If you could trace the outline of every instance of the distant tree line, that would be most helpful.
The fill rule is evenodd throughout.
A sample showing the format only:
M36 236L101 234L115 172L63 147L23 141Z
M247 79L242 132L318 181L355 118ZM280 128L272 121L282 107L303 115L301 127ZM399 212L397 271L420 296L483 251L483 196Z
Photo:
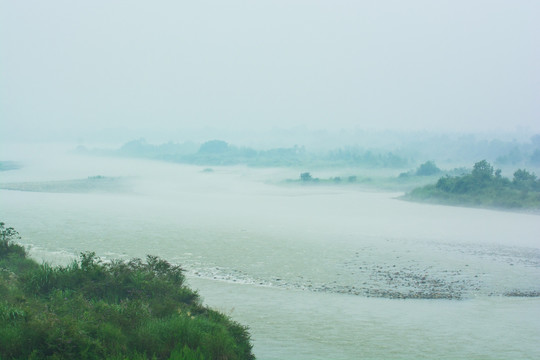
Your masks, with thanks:
M402 168L407 166L410 162L407 158L399 156L391 152L378 152L350 147L331 151L324 153L309 153L304 146L296 146L285 148L276 148L265 150L258 150L248 147L240 147L232 145L222 140L214 140L208 141L199 146L193 143L169 143L158 145L148 144L143 138L126 143L117 150L88 150L83 147L78 147L78 152L102 155L125 156L161 160L200 165L237 165L241 164L251 166L328 166L336 167L341 166L352 166L376 168Z
M222 140L213 140L200 144L193 142L171 142L155 145L147 143L144 139L133 140L114 150L96 149L90 150L81 145L77 150L80 153L104 155L137 157L201 165L233 165L244 164L250 166L322 166L329 167L350 166L372 168L405 168L411 166L417 158L428 158L442 160L446 162L459 162L482 158L489 159L499 166L525 166L540 167L540 134L531 137L530 142L491 140L480 140L473 136L462 136L457 138L444 135L426 138L419 135L414 138L403 139L399 151L365 148L360 145L339 147L329 150L314 152L307 151L303 146L283 147L264 150L260 150L249 147L234 146ZM423 169L416 175L421 175Z
M341 183L342 181L346 181L349 183L355 183L357 180L357 176L351 175L353 176L348 176L343 178L339 176L333 177L329 178L331 179L326 179L322 180L325 183L331 182L334 183ZM304 172L300 174L300 178L299 178L302 183L317 183L321 182L321 180L321 179L313 177L310 172Z

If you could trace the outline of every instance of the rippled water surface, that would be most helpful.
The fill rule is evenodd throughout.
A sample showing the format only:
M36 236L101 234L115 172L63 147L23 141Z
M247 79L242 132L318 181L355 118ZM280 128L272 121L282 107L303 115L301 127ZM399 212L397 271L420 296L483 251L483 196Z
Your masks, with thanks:
M188 272L190 284L199 290L206 303L224 311L251 328L258 359L459 358L507 359L512 358L540 358L540 298L533 296L540 292L540 215L418 204L397 200L398 193L369 192L353 187L297 187L277 185L277 180L299 176L297 170L253 169L242 167L214 167L212 173L200 167L137 160L93 158L66 156L52 158L29 154L23 169L0 173L0 183L78 179L99 175L124 177L126 191L117 193L50 193L0 190L0 220L17 229L36 257L53 262L66 262L82 251L91 250L106 258L124 258L154 254L183 265Z

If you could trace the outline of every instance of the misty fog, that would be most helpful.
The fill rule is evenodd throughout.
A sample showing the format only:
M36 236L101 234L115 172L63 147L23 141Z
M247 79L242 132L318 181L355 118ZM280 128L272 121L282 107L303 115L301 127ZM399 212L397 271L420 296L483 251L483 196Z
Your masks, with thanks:
M540 101L540 51L537 44L539 5L534 2L340 1L247 1L182 3L130 1L83 3L57 0L18 2L0 0L0 221L15 228L34 259L52 264L67 264L84 251L93 251L104 261L156 255L183 267L189 284L207 304L250 328L256 359L537 358L540 308Z

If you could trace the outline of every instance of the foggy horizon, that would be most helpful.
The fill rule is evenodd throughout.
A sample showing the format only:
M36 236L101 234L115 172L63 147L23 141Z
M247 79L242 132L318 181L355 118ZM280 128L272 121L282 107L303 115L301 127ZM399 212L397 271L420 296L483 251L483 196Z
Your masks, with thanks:
M474 133L513 133L532 134L540 132L539 109L540 51L536 43L540 5L529 0L515 3L489 1L434 3L427 1L335 2L202 2L195 4L179 4L168 1L152 4L140 1L76 3L67 1L23 2L0 1L0 115L3 140L27 140L99 141L99 137L116 137L117 142L146 136L157 141L183 141L182 133L209 133L208 139L219 137L219 133L265 133L276 129L339 130Z

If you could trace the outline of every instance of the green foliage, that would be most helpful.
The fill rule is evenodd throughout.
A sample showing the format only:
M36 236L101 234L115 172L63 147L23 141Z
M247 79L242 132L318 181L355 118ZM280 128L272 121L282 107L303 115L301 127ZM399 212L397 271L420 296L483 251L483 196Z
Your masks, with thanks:
M484 180L488 180L492 179L494 175L493 176L494 171L492 166L485 160L482 160L482 161L475 163L473 167L472 176L477 180L483 181Z
M464 174L460 176L446 176L439 179L436 184L414 189L407 197L411 199L440 202L452 204L460 204L478 206L486 206L508 208L540 208L540 182L534 173L530 173L526 170L517 170L512 181L501 176L501 170L495 170L485 159L474 164L473 171L469 174Z
M14 243L14 241L20 239L19 233L15 229L11 227L5 227L5 222L0 222L0 257L6 257L12 255L18 257L26 257L26 251L23 246Z
M199 348L195 350L188 348L190 347L184 346L183 348L179 349L175 348L171 353L170 360L204 360L204 357Z
M334 166L339 165L348 165L378 168L402 168L408 165L408 160L391 152L383 153L368 150L366 151L352 147L341 148L330 152L327 157L328 162L333 164Z
M441 171L436 165L433 161L427 161L419 166L419 167L416 171L416 175L419 176L429 176L437 174L441 172Z
M4 304L0 303L0 320L5 321L3 322L11 323L22 320L26 319L26 315L25 311L18 308L12 306L8 304Z
M514 183L527 182L533 182L535 181L537 177L534 173L530 173L526 170L518 169L518 170L514 172L514 177L513 181Z
M194 153L200 148L195 144L190 142L182 143L176 143L170 142L159 145L148 144L145 139L140 139L131 141L125 144L116 150L101 150L97 149L89 150L83 147L78 147L77 152L84 154L109 155L144 158L168 160L173 161L179 157Z
M175 158L176 162L204 165L230 165L245 164L251 166L288 166L301 164L305 156L303 150L297 147L289 148L282 148L259 151L245 147L235 147L223 141L217 140L213 140L203 144L197 153Z
M27 258L24 249L12 241L19 236L16 231L0 222L0 267L0 359L239 359L254 359L249 334L245 328L224 315L200 305L199 295L185 286L185 277L181 268L155 256L147 256L146 261L137 258L126 262L120 261L103 262L92 252L82 253L79 259L66 266L40 265ZM23 261L31 265L20 266Z
M219 140L211 140L213 141L208 141L201 145L200 150L199 148L199 153L211 153L218 154L227 152L229 150L229 146L227 142Z
M513 147L507 154L497 157L496 162L497 164L502 165L516 165L522 162L524 158L524 156L518 147Z
M252 148L234 146L222 140L212 140L204 143L198 147L191 143L176 144L172 143L157 145L148 144L144 139L138 139L125 144L117 150L108 151L95 149L91 152L83 148L77 150L82 153L92 153L100 155L108 155L136 157L170 161L181 163L204 165L233 165L244 164L250 166L296 166L330 167L343 166L354 166L376 168L402 168L408 165L408 159L390 152L385 152L366 150L355 147L345 147L323 153L308 153L303 146L295 146L284 148L274 148L266 150L257 150Z
M313 179L312 175L308 172L305 172L300 174L300 180L305 182L310 181L314 180Z

